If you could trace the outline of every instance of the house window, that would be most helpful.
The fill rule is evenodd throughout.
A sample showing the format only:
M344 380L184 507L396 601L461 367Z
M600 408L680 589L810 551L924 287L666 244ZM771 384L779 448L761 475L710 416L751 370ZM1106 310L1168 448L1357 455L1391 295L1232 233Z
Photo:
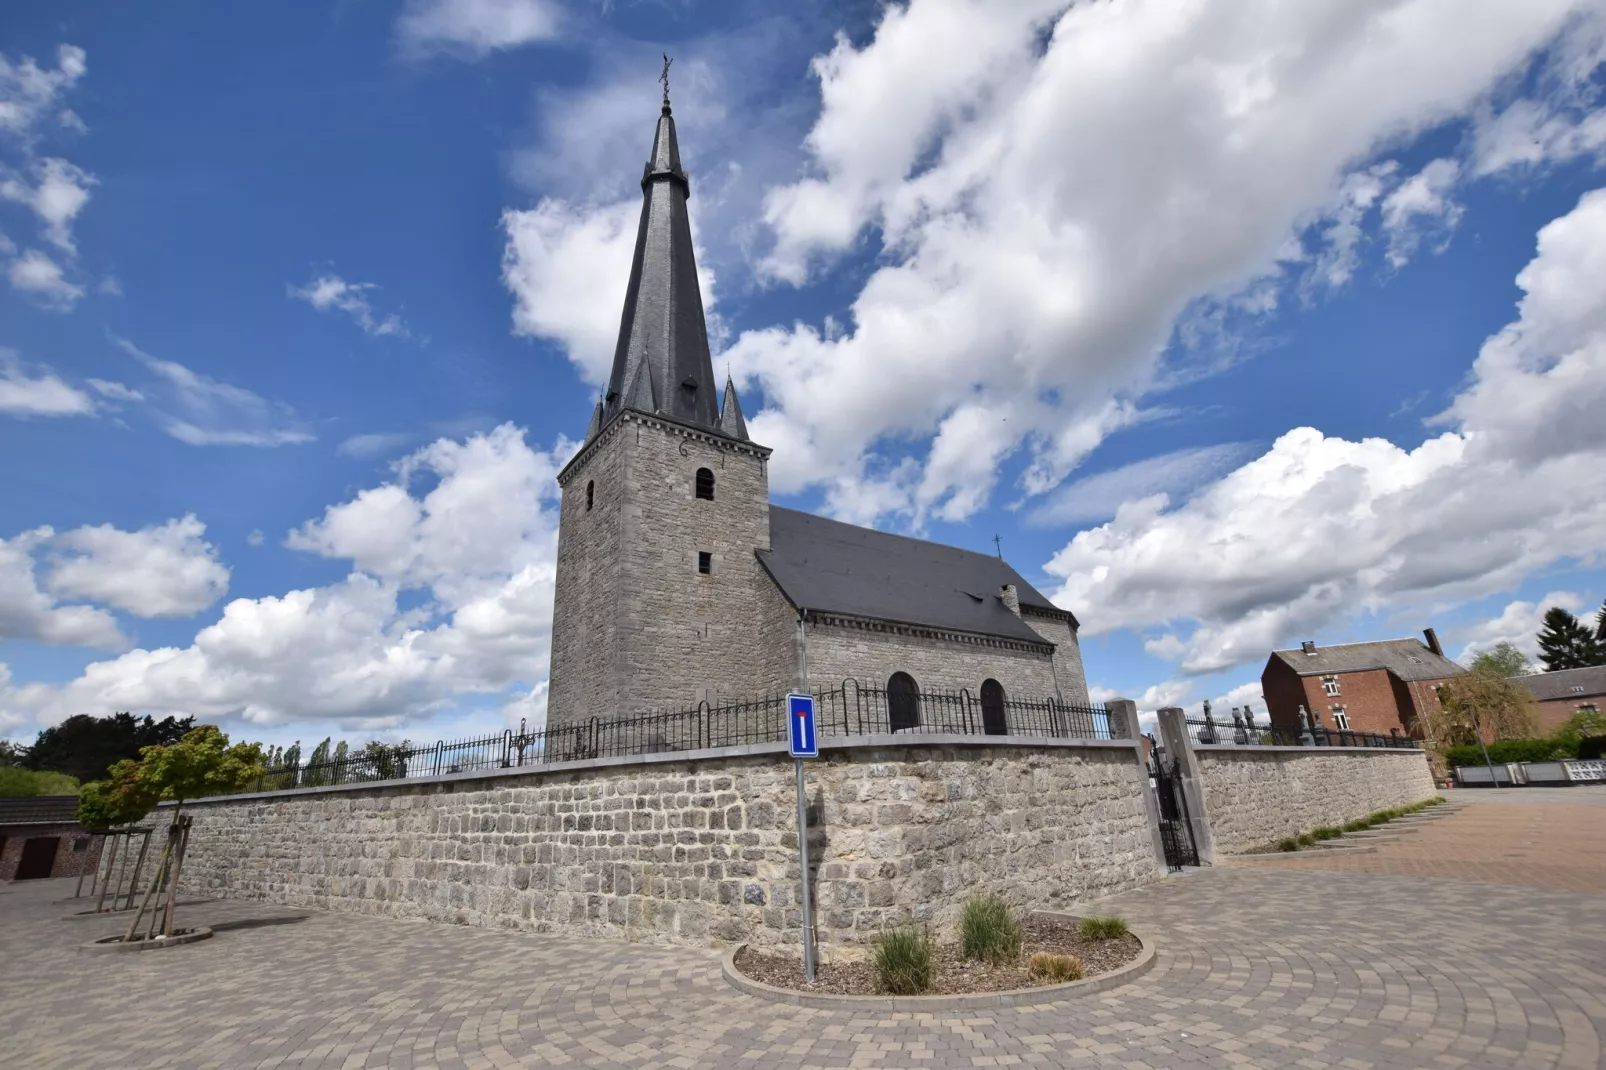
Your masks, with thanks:
M888 681L887 692L890 729L894 732L918 728L920 723L918 683L908 674L900 671L893 674Z
M1322 678L1322 684L1326 695L1330 697L1340 695L1340 686L1337 676L1326 676Z
M1333 705L1331 709L1336 729L1340 731L1350 731L1350 723L1347 714L1346 706L1340 705Z
M586 510L591 512L594 502L594 481L588 481L586 488Z
M711 567L712 557L711 552L698 552L698 572L701 574L711 574Z
M695 481L695 497L699 499L713 501L714 497L715 477L711 469L705 467L697 470Z
M1580 685L1574 685L1569 689L1574 693L1583 693L1584 687Z

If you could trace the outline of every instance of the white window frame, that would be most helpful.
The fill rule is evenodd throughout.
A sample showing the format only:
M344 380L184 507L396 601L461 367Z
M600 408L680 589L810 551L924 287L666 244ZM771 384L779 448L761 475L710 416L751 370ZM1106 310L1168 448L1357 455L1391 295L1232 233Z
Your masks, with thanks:
M1325 693L1329 697L1337 697L1340 693L1340 685L1338 676L1334 675L1330 675L1322 677L1322 683Z
M1333 705L1330 712L1333 718L1335 729L1339 731L1347 731L1351 730L1346 706L1342 705Z

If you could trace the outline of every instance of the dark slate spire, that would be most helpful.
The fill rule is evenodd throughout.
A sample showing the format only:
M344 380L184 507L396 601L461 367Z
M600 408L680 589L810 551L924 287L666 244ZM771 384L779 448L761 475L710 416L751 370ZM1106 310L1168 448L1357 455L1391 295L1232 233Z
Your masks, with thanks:
M728 374L719 415L719 429L729 437L743 441L747 441L749 437L733 381Z
M612 371L604 403L604 424L624 408L660 413L688 424L719 432L720 418L687 212L690 182L682 169L667 89L650 157L642 174L643 206Z

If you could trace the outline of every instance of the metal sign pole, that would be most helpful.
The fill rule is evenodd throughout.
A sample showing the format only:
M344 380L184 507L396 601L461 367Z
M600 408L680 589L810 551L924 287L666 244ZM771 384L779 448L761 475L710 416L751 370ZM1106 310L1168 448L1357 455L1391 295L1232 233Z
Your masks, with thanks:
M809 874L809 862L807 808L804 780L804 763L801 757L795 760L796 781L797 825L799 842L804 974L806 983L813 983L816 975L816 963L813 918Z

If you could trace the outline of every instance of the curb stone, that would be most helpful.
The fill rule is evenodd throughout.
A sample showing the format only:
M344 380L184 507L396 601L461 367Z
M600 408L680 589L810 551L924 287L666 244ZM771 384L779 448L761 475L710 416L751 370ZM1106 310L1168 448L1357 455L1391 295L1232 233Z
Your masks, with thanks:
M124 943L118 938L109 938L79 945L79 952L84 953L130 953L159 950L204 940L214 936L212 928L202 926L185 933L165 939L138 940L132 943Z

